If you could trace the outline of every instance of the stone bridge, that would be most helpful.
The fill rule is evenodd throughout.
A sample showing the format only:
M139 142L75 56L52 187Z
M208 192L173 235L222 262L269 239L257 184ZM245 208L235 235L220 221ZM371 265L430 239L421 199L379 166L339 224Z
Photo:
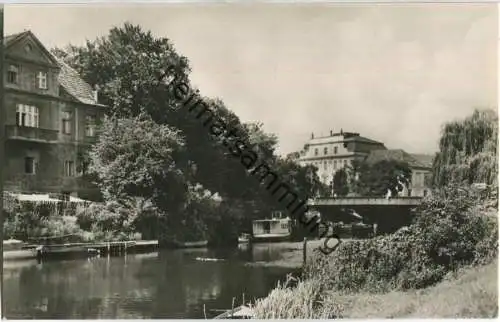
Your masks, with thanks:
M320 211L322 220L347 223L360 220L351 214L353 210L358 214L363 217L363 222L368 223L377 223L380 232L391 232L396 230L401 227L410 223L412 218L412 210L421 204L422 197L397 197L388 199L384 198L350 197L342 198L322 198L312 199L308 201L308 206L310 210Z

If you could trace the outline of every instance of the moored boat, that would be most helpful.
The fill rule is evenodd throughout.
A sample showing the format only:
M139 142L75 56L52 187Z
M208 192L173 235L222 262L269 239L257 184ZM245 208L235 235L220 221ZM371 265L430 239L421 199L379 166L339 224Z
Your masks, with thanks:
M252 319L254 318L254 314L253 309L247 306L243 305L236 308L229 310L228 310L221 314L213 318L216 319Z
M82 243L79 236L72 234L61 236L56 236L32 238L31 240L34 244L30 247L35 247L37 259L56 259L71 258L90 257L99 255L100 251L87 243Z
M32 259L36 259L37 255L36 250L32 247L27 247L27 244L19 240L11 239L3 241L3 260L13 260Z
M242 233L238 238L238 243L241 244L249 243L250 241L250 234Z
M208 241L207 240L204 240L200 241L183 242L179 242L177 241L173 243L175 247L180 248L202 248L207 246L208 245Z
M252 224L253 224L253 236L252 241L257 242L272 242L285 241L290 240L291 236L291 226L292 220L288 217L284 217L281 212L273 212L271 219L254 220Z
M37 256L44 259L63 258L86 257L90 257L95 256L100 254L99 250L89 247L77 245L76 246L70 245L45 245L37 247Z

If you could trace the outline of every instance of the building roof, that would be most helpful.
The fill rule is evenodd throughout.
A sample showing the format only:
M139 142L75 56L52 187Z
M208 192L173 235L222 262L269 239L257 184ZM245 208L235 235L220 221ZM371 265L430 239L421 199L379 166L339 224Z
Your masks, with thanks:
M378 144L383 145L383 143L361 136L357 135L359 136L354 136L346 137L344 140L344 142L361 142L373 144Z
M5 46L7 46L14 42L18 39L23 38L21 37L29 33L27 32L29 31L22 31L24 32L15 33L17 34L7 35L5 36L3 41Z
M418 162L427 167L430 168L432 167L434 159L434 156L432 155L420 154L412 154L410 155L418 161Z
M32 37L34 41L38 43L41 48L60 68L58 75L58 82L67 93L80 103L86 104L103 106L104 105L98 104L92 87L88 83L83 80L76 70L75 70L63 61L55 56L47 50L34 34L29 30L14 34L4 36L4 46L7 47L13 44L26 36Z
M59 84L63 87L65 91L81 103L93 105L99 105L94 94L93 88L86 82L82 79L76 70L75 70L59 58L56 58L61 69L58 75Z
M359 133L345 132L338 133L333 133L332 135L326 136L315 137L311 138L307 144L311 145L322 144L326 144L332 142L363 142L363 143L383 145L383 143L378 141L373 140L359 135Z
M417 154L411 154L401 149L389 149L387 150L375 150L371 151L366 160L367 162L372 163L378 162L384 160L396 160L402 162L407 162L411 168L431 168L432 164L433 156L429 155Z

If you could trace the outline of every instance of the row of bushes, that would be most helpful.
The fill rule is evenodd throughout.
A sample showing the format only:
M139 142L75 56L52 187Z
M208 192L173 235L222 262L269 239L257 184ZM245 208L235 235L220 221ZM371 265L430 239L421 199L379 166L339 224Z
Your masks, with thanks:
M305 269L306 278L316 278L321 280L321 284L330 289L350 291L366 290L373 291L386 291L390 289L406 289L427 287L441 280L447 273L465 265L488 262L497 255L498 226L496 216L484 215L490 210L496 215L496 205L486 210L484 205L487 201L476 191L454 187L448 187L426 199L417 210L413 224L387 236L383 236L368 240L354 241L342 244L332 256L316 255Z
M296 289L277 288L268 297L257 302L256 307L258 317L292 318L334 317L340 314L337 309L323 307L321 299L330 292L349 294L356 292L382 292L424 288L435 284L458 269L472 265L491 263L498 255L498 230L497 215L498 199L470 188L446 187L424 200L421 206L417 209L413 223L409 226L399 229L396 233L367 240L360 240L345 242L339 246L335 252L327 256L320 254L314 255L304 269L304 279ZM299 311L307 307L314 307L314 314L305 315L301 314L290 316L287 312L275 315L282 310L272 304L276 301L280 302L280 307L294 306L301 302ZM301 294L307 291L315 294L301 299ZM287 303L286 298L292 299Z
M128 229L120 219L120 212L112 206L98 203L88 205L69 203L49 203L18 202L10 204L4 208L4 216L3 233L5 239L13 238L26 241L42 237L73 235L83 241L117 240L134 239L140 238L140 234L132 229ZM127 218L131 214L122 212L122 217Z
M4 210L4 222L3 231L5 239L13 238L26 241L35 238L51 236L73 235L83 241L104 241L146 239L157 239L166 244L170 241L191 241L213 239L215 243L223 243L224 234L218 234L220 227L234 227L226 221L233 216L230 207L213 200L210 196L192 192L192 197L176 216L160 212L150 201L140 198L133 198L119 203L115 201L109 201L102 203L79 204L66 202L52 203L19 202L6 198Z

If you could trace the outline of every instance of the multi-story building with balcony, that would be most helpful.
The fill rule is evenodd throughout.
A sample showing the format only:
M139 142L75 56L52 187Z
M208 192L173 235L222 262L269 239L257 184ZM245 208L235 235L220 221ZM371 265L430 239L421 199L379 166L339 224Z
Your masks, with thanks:
M105 106L98 104L96 91L80 77L76 71L52 55L35 36L30 30L4 38L5 62L4 73L5 95L5 153L6 157L4 169L5 189L14 192L49 192L76 195L83 197L96 195L96 187L84 178L87 165L84 156L96 138L96 128L103 117Z
M321 181L326 184L330 184L336 171L346 167L351 164L354 159L365 159L372 150L385 150L386 148L383 143L360 136L359 133L345 132L342 130L337 133L330 131L330 136L315 137L313 133L310 140L305 144L304 148L300 153L299 164L304 165L310 164L315 165L318 169L318 175Z

